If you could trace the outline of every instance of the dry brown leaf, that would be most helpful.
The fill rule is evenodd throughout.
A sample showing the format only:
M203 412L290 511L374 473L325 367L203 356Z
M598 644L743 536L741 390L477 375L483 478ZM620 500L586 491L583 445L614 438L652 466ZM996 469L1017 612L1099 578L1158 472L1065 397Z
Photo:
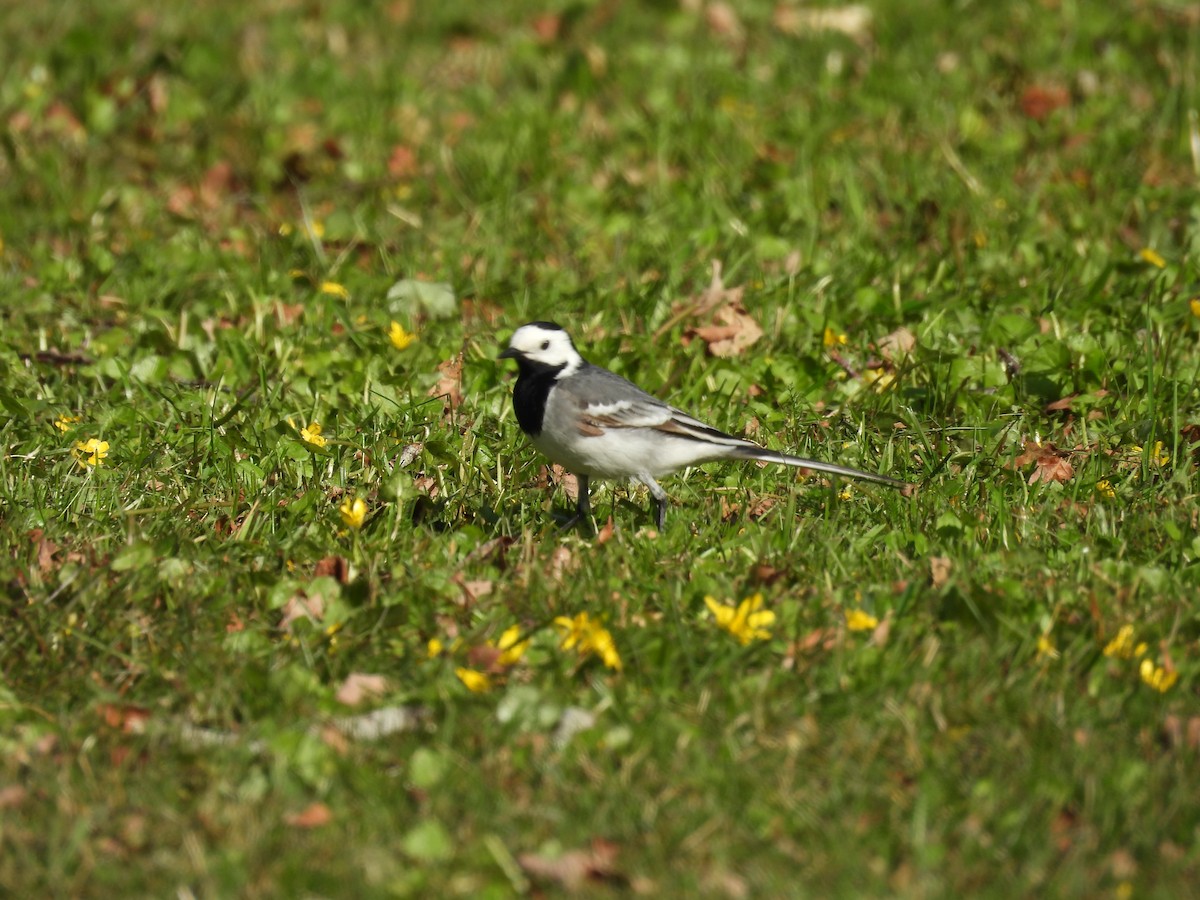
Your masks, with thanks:
M145 731L146 724L150 718L150 710L146 708L132 705L106 704L99 704L98 710L107 726L127 734L139 734Z
M706 24L713 33L734 43L740 42L744 36L744 30L735 9L727 3L718 0L707 4L704 11Z
M708 353L720 358L729 358L739 356L763 336L764 331L739 302L720 307L713 315L714 324L693 329L693 333L707 344Z
M588 850L571 850L553 858L538 854L529 853L518 856L518 862L525 871L533 877L555 882L568 891L577 891L590 882L623 882L627 879L616 870L616 859L619 849L615 843L595 837Z
M11 784L0 788L0 810L15 808L23 804L27 796L27 792L25 788L19 785Z
M598 546L608 542L613 537L614 531L614 521L611 514L605 525L600 528L595 539Z
M799 8L789 3L780 3L775 9L773 19L776 28L786 34L797 35L820 31L834 31L842 33L859 42L869 40L872 21L872 12L866 4L851 4L841 7L822 9Z
M559 546L552 552L549 567L549 575L554 583L561 583L565 575L574 568L573 557L570 550L563 546Z
M304 809L298 812L286 814L283 821L290 826L298 828L309 829L320 827L329 823L332 819L332 813L328 806L319 802L314 802Z
M319 560L314 567L314 577L331 577L344 585L349 582L349 563L344 557L333 555Z
M467 580L460 573L456 573L451 579L462 589L464 596L464 601L469 604L476 602L480 598L491 593L494 587L493 580Z
M54 568L54 562L53 558L59 547L55 542L45 537L43 529L32 529L29 534L30 538L37 546L36 556L38 570L44 573L48 572Z
M905 327L901 326L892 332L886 335L877 342L877 349L884 358L893 362L911 353L916 345L915 335Z
M934 588L941 588L947 583L953 567L951 558L943 556L930 557L930 571L932 584Z
M1027 88L1023 93L1020 99L1020 106L1024 115L1036 121L1043 121L1058 109L1068 106L1070 102L1070 96L1066 89L1060 86L1053 86L1045 87L1034 85Z
M295 595L286 602L282 608L282 617L280 628L286 630L290 630L291 625L299 619L306 618L314 623L320 623L324 617L325 605L323 597L319 594L309 597L300 592Z
M399 144L392 149L387 164L389 174L394 178L399 180L410 179L418 175L418 167L416 154L413 149L405 145Z
M1080 395L1076 392L1054 401L1047 403L1042 410L1045 414L1070 410L1073 401Z
M1053 481L1066 482L1074 476L1073 466L1068 460L1068 453L1057 448L1051 443L1040 444L1034 441L1025 441L1023 451L1011 463L1011 468L1020 468L1031 463L1034 463L1034 470L1029 477L1028 484L1045 483Z
M384 695L388 689L387 679L381 675L361 673L350 673L338 688L335 696L339 703L349 706L356 706L369 699Z
M438 364L439 379L428 393L428 397L446 397L450 409L456 409L462 402L461 383L461 377L463 362L463 354L460 352L453 357Z
M561 466L553 463L551 466L542 468L545 475L545 485L549 486L552 482L558 484L572 504L578 503L579 491L578 480L576 476L568 472Z

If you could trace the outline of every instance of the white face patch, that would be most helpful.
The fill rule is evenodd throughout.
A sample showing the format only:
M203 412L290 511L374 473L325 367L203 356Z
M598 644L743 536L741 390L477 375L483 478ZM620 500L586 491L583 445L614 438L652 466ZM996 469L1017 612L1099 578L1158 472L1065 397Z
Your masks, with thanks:
M518 328L513 334L510 340L510 348L532 362L554 368L563 367L556 377L560 380L573 374L579 369L583 362L582 358L575 349L568 333L560 329L550 329L540 325L530 324Z

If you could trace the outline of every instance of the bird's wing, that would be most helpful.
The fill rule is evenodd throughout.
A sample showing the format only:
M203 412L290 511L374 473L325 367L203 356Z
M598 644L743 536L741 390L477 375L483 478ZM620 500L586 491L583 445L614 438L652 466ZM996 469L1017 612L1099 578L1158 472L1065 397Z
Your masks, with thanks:
M590 435L598 435L614 429L649 428L680 437L725 447L756 446L712 427L651 395L627 380L603 368L588 364L585 370L560 384L573 398L581 415L581 431ZM584 384L587 388L586 397L582 389Z

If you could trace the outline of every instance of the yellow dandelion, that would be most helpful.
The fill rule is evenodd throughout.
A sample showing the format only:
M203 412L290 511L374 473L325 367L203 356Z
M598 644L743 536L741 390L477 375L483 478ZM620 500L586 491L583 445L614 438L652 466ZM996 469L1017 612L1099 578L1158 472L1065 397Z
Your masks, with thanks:
M103 460L107 457L110 447L109 442L93 438L77 442L72 452L77 462L82 468L95 467L102 465Z
M1042 633L1037 640L1037 654L1038 658L1058 659L1060 655L1048 633Z
M1110 658L1127 659L1144 656L1148 648L1145 642L1135 643L1135 632L1131 623L1121 626L1116 635L1108 642L1103 651L1103 655Z
M294 232L294 228L291 223L283 222L278 227L278 232L279 236L284 237L290 236Z
M1096 483L1095 488L1096 492L1106 499L1111 499L1115 498L1116 494L1115 490L1108 480L1102 480Z
M862 631L873 630L878 626L879 622L878 618L861 609L854 609L852 610L846 610L844 614L847 627L850 631Z
M823 335L823 345L828 348L847 344L848 338L846 334L835 332L833 328L825 327Z
M345 501L338 507L343 523L348 527L355 530L362 529L368 510L367 506L361 498L352 498Z
M584 612L572 617L558 616L553 622L562 634L561 648L566 650L577 648L580 655L584 657L591 655L598 656L606 667L619 671L622 669L622 662L610 632L597 621L592 619Z
M862 375L863 382L868 386L873 388L876 392L881 393L892 387L895 382L894 375L882 368L877 368L873 369L867 369Z
M479 671L463 667L458 667L455 671L456 675L463 684L473 693L487 693L491 688L491 681L487 674Z
M736 606L722 604L710 596L704 597L704 602L713 615L719 628L728 632L745 646L754 640L767 640L771 638L770 627L774 624L776 617L772 610L762 610L763 598L760 593L756 593Z
M1150 658L1142 660L1139 669L1140 677L1147 685L1160 692L1166 692L1178 681L1178 673L1173 670L1169 670L1162 666L1156 665Z
M327 443L327 439L322 435L322 427L318 422L313 422L308 427L300 429L300 436L304 441L317 447L325 447Z
M349 299L350 295L348 290L344 286L339 283L331 281L325 281L320 284L319 291L324 294L335 296L341 299Z
M427 656L431 659L436 658L444 652L444 645L442 641L436 637L428 640L427 645Z
M388 336L391 343L398 350L406 350L417 338L416 332L408 333L398 321L391 321Z
M501 665L507 667L513 666L519 661L530 644L530 640L520 641L520 626L513 625L502 633L498 641L494 644L490 644L501 651L497 661Z
M1148 247L1142 249L1138 254L1141 260L1157 268L1162 269L1166 267L1166 262L1162 256L1153 249Z
M1194 297L1189 302L1189 307L1191 312L1194 317L1200 318L1200 297Z
M81 417L77 416L72 416L64 414L54 420L54 427L64 433L72 429L75 423L81 422Z

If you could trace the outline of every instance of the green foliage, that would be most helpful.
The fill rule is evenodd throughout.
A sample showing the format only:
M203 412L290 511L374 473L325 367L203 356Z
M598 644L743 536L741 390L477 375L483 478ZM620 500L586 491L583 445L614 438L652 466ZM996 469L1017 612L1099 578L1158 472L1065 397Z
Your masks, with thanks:
M158 10L116 2L10 5L0 16L7 75L0 82L0 563L6 624L0 643L0 893L13 896L510 895L593 875L647 894L923 896L937 894L1187 895L1200 876L1200 813L1188 788L1198 748L1200 299L1195 16L1177 4L874 3L865 25L814 29L805 4L181 4ZM604 484L594 496L600 534L557 531L569 503L522 441L509 407L510 372L493 359L512 328L531 318L561 321L587 355L719 426L794 452L897 475L920 485L913 497L766 468L713 465L667 482L673 501L663 533L653 532L645 495ZM764 336L733 358L708 355L695 300L711 288L740 303ZM717 626L704 597L734 607L758 593L773 616L767 639ZM369 734L369 713L399 710L407 727ZM362 674L384 678L359 698L345 692Z

